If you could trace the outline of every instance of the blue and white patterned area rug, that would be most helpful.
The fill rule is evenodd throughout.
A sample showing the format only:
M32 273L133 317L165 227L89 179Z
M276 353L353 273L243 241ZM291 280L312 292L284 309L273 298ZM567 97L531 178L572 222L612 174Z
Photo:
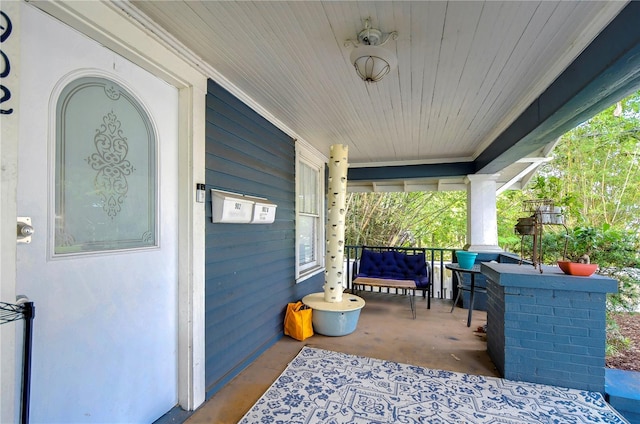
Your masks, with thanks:
M426 368L307 347L305 347L239 423L488 423L514 424L531 423L628 423L623 417L607 404L599 393L501 379Z

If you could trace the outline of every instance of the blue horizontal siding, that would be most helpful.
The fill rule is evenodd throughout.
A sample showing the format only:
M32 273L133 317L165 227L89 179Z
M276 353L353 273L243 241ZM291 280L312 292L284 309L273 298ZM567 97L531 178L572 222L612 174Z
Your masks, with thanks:
M286 304L312 292L321 290L323 279L322 274L301 284L295 284L295 141L289 137L214 82L209 80L207 100L206 127L206 183L207 189L205 243L205 377L208 397L214 393L252 361L256 356L282 336L282 325ZM271 224L224 224L211 222L211 200L209 192L212 188L266 198L277 204L275 222Z

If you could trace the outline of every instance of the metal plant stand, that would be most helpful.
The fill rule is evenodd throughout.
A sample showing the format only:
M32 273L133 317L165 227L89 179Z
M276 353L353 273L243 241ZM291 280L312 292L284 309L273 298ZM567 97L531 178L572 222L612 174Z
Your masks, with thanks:
M521 248L520 257L524 258L524 241L526 236L532 236L532 265L539 270L541 274L543 271L542 266L543 258L542 239L543 229L545 225L561 225L565 230L566 234L563 255L563 259L566 258L566 254L568 239L568 230L565 223L564 211L559 207L555 206L553 200L541 199L523 201L523 210L531 215L524 218L519 218L515 228L515 233L521 236Z
M22 376L21 401L21 424L28 424L29 420L30 384L31 364L32 340L33 321L35 314L35 310L33 302L26 301L15 304L0 302L0 325L23 319L25 320L24 328L23 351Z

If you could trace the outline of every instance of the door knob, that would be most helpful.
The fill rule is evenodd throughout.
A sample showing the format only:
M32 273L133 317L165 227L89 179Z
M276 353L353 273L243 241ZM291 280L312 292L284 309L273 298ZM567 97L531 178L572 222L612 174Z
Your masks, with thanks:
M34 233L34 229L31 224L31 217L17 217L17 243L31 243L31 237Z

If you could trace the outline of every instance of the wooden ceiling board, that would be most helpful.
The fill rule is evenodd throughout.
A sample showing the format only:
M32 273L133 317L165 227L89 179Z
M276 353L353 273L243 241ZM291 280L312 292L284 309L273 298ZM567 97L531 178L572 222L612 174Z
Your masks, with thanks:
M413 138L412 133L412 114L410 110L412 94L406 83L411 80L411 67L398 67L394 72L394 77L397 77L397 84L394 90L389 89L394 116L398 137L407 152L412 156L420 154L419 138ZM412 40L411 3L407 2L399 5L392 10L394 26L388 30L393 30L399 28L407 28L407 32L402 37L399 31L397 40L391 42L391 47L395 47L395 51L400 61L406 56L411 47ZM409 90L409 95L405 94ZM419 40L415 40L416 44Z
M471 161L487 148L549 85L624 6L625 2L583 1L233 1L174 0L170 2L131 1L132 5L214 70L212 78L221 79L272 117L290 134L307 142L325 154L332 143L348 144L351 165L455 162ZM379 83L366 84L357 77L349 59L353 46L344 46L346 39L355 39L366 18L370 18L372 26L386 32L397 30L398 37L383 46L397 53L399 66Z
M464 90L463 96L456 113L456 117L461 123L455 127L455 132L452 137L467 143L472 140L476 143L482 140L482 133L478 134L482 129L483 120L476 120L478 111L482 110L482 105L486 98L486 93L490 92L489 78L494 78L491 73L491 67L501 60L500 56L505 38L499 28L506 22L511 21L511 12L509 7L501 7L499 3L489 2L484 5L474 36L474 40L466 66L462 86Z
M518 73L517 69L524 64L528 66L536 60L526 46L527 42L525 34L532 29L533 16L540 10L542 5L530 2L515 2L505 7L510 12L510 16L506 16L504 21L498 21L493 24L500 27L506 23L506 30L495 35L501 40L501 47L496 56L491 68L487 72L487 85L481 93L482 104L477 108L480 112L475 119L477 125L473 129L478 143L483 141L487 134L496 126L506 127L507 122L500 122L500 118L512 110L519 94L523 91L522 87L530 82L523 79L510 79L511 73ZM514 81L519 82L520 86L514 85Z
M477 89L476 100L473 106L474 110L468 126L470 132L481 141L485 136L496 124L493 118L493 112L492 108L504 85L504 69L512 56L514 48L522 34L522 28L529 22L529 17L536 5L532 2L514 2L501 7L499 13L495 16L495 20L487 23L494 29L484 44L488 46L488 56L491 60L483 75L480 84Z
M496 107L500 114L504 115L514 104L513 100L530 91L532 83L536 82L541 69L544 70L548 65L548 60L540 55L534 55L530 53L538 51L551 43L553 34L548 25L549 21L559 10L556 4L541 3L526 26L512 52L512 59L504 70L505 78L501 79L505 89L500 91L500 95L496 100Z
M405 94L412 96L412 106L410 110L414 127L411 137L419 141L418 155L425 158L444 157L450 156L448 152L444 150L442 140L434 139L430 132L430 127L435 123L430 119L432 112L438 107L434 102L438 64L438 57L440 53L442 35L447 9L447 2L428 2L423 13L412 9L411 16L412 43L411 54L411 91ZM420 28L416 33L415 41L413 35L414 28Z
M433 130L431 134L434 140L440 140L452 149L451 153L457 156L470 156L475 149L474 145L461 138L455 138L451 134L459 124L459 118L457 112L462 99L461 86L461 81L472 50L472 45L484 4L480 2L465 3L451 2L448 7L442 39L442 47L440 51L438 71L434 100L435 107L432 111L432 119L436 125L430 126Z

